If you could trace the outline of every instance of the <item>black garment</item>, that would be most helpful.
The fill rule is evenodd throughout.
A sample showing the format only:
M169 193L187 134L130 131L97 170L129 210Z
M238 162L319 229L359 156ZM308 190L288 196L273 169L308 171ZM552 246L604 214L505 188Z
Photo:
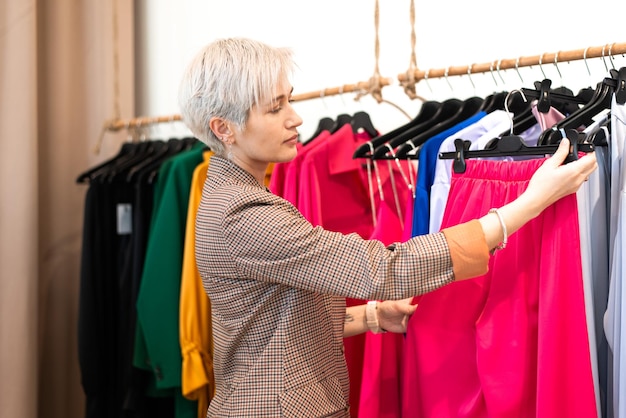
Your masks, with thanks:
M118 336L119 323L117 281L118 276L116 227L115 206L111 184L106 183L92 182L86 192L80 279L78 330L78 350L82 384L86 397L86 418L106 418L119 416L119 408L121 401L119 385Z
M150 373L133 366L133 360L137 314L136 303L141 281L152 215L154 188L160 165L170 157L188 149L198 142L195 138L173 139L166 141L153 141L149 143L125 144L119 158L90 171L89 183L85 198L80 280L78 326L78 350L81 381L86 398L85 418L169 418L175 416L175 395L152 396L149 388L151 380Z

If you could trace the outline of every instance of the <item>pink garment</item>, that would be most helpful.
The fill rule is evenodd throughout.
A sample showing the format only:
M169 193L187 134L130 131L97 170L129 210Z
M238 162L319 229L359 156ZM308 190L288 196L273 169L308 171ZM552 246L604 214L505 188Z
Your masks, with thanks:
M274 194L284 198L297 207L298 191L298 175L300 171L301 164L306 154L329 137L331 132L324 130L317 136L305 144L300 142L296 144L297 154L292 161L277 163L274 166L268 187Z
M401 390L404 335L395 333L375 334L367 332L365 338L363 367L358 418L398 418L401 414ZM378 160L380 176L388 179L383 184L384 200L380 202L377 208L377 224L375 230L370 238L379 240L387 245L401 241L403 232L403 222L405 222L406 203L411 195L405 180L398 170L394 162L391 169L397 192L397 201L393 195L393 190L387 162ZM400 162L403 170L407 171L406 160ZM400 208L398 212L397 203Z
M496 253L492 258L488 274L477 278L456 282L421 297L416 312L411 318L404 349L403 416L421 418L517 417L530 418L597 417L583 293L580 241L576 195L572 194L558 201L510 237L507 248ZM465 174L453 173L450 194L441 227L453 225L482 216L492 207L499 207L520 195L543 159L512 162L479 160L468 160Z
M534 115L540 126L542 130L546 130L552 127L566 117L558 109L551 107L547 110L549 111L545 113L540 112L537 108L537 102L536 100L532 102L531 107L532 114Z
M410 195L406 198L405 209L405 213L403 230L402 235L402 242L406 241L412 237L413 214L414 204L414 198L412 194L408 194Z
M287 162L275 163L271 174L270 181L268 185L269 190L276 195L284 198L285 196L284 191L286 180L287 167L291 164L291 160ZM296 147L299 156L302 143L298 143Z
M284 198L289 201L297 207L298 207L299 203L300 190L299 186L300 182L300 173L303 161L305 160L307 154L326 141L331 136L330 131L323 131L316 137L305 144L298 150L298 154L290 163L287 169L285 180L285 189Z

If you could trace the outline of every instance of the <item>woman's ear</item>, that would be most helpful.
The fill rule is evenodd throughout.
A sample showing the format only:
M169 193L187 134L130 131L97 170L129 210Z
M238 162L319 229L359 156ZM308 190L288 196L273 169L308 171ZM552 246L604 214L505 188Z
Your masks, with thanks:
M209 127L215 135L221 140L228 143L227 137L228 139L232 135L232 131L230 128L229 124L226 120L217 117L213 117L209 122Z

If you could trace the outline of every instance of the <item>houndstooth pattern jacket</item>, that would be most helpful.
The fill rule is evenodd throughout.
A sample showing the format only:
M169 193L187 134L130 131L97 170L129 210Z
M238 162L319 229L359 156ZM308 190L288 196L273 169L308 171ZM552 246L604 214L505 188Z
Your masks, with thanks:
M273 194L251 175L227 159L212 156L196 220L196 259L205 290L211 299L216 393L210 404L207 417L349 417L349 381L343 350L343 328L345 317L345 298L368 299L400 299L428 292L459 278L458 265L465 263L464 271L474 274L486 271L488 252L478 225L456 226L457 232L438 233L414 238L387 247L378 241L367 241L355 234L346 235L314 227L287 201Z

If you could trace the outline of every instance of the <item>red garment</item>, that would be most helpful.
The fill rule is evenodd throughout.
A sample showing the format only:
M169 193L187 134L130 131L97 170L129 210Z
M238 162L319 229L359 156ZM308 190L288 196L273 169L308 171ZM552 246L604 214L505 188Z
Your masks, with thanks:
M490 263L489 273L478 278L457 282L422 296L417 309L410 321L405 346L403 393L403 417L429 417L519 417L530 418L597 417L585 311L576 194L561 199L510 237L507 248L496 253ZM516 162L468 160L465 174L453 174L448 202L441 227L454 225L483 215L492 207L499 207L519 196L543 159Z
M365 336L363 368L360 397L359 418L396 418L401 416L401 390L404 335L396 333L373 334L368 332ZM387 161L378 161L380 175L387 180L383 183L384 201L379 202L377 209L377 224L370 239L377 239L388 245L402 240L403 230L403 224L406 220L405 214L407 210L406 203L410 198L411 194L404 178L400 173L394 162L391 167L398 199L394 199L394 188L392 184ZM403 160L401 164L403 171L407 172L407 161ZM399 213L396 205L400 206Z

